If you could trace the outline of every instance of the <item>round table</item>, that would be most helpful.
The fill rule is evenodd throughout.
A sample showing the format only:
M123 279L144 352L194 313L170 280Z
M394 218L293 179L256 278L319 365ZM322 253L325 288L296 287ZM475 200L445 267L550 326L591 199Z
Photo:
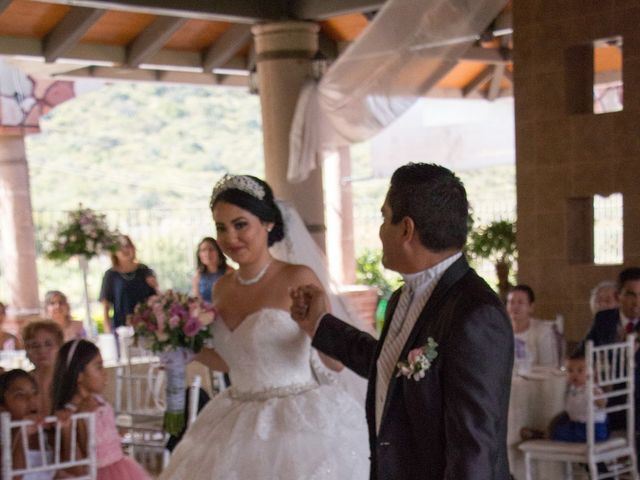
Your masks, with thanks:
M566 373L558 369L547 367L533 367L530 372L522 374L513 373L508 418L508 431L507 440L510 469L515 480L524 480L525 476L524 465L524 455L517 447L521 441L520 430L524 427L547 431L550 421L558 414L564 410L564 400L567 383ZM551 462L545 462L534 466L538 472L535 478L539 480L564 478L562 464Z

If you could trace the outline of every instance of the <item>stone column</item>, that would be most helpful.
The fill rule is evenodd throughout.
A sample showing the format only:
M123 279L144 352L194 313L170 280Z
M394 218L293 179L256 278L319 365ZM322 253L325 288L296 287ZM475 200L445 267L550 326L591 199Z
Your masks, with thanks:
M266 181L270 184L278 198L291 201L295 205L319 246L325 250L325 232L322 172L320 168L316 169L306 181L294 184L287 181L290 130L299 94L304 84L312 74L312 66L311 59L318 49L318 25L307 22L285 22L257 25L252 28L255 42L259 92L261 104L263 127Z
M351 175L351 166L350 149L347 145L339 148L330 155L326 156L323 162L324 167L326 208L327 238L327 249L331 254L328 259L329 267L332 276L339 284L346 285L354 284L356 280L355 264L356 265L354 242L352 189L348 179Z
M12 309L13 315L19 322L39 312L39 302L34 229L31 206L29 177L23 135L0 135L0 241L3 275L6 279L7 291L2 293L3 299L7 301Z

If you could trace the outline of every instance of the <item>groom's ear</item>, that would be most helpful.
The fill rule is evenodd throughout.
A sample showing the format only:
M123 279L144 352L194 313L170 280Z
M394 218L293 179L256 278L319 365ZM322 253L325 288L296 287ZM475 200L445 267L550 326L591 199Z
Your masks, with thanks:
M401 220L403 229L402 232L404 240L410 241L413 237L415 233L415 223L411 217L406 216Z

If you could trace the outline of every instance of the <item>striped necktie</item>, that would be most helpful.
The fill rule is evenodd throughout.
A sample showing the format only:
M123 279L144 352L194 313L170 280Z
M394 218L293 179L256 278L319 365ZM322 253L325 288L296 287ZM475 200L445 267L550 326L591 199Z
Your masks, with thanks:
M393 341L401 331L407 317L408 310L413 300L415 289L412 285L406 284L404 285L398 304L394 312L386 341Z

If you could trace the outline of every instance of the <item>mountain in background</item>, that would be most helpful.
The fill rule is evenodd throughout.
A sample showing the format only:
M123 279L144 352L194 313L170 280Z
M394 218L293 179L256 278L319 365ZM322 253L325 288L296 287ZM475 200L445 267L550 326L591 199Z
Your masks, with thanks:
M207 204L212 185L224 172L263 174L262 132L258 98L241 89L116 83L82 95L57 107L41 120L41 133L27 137L27 152L30 168L33 210L64 210L75 208L79 202L96 209L131 208L173 208Z

